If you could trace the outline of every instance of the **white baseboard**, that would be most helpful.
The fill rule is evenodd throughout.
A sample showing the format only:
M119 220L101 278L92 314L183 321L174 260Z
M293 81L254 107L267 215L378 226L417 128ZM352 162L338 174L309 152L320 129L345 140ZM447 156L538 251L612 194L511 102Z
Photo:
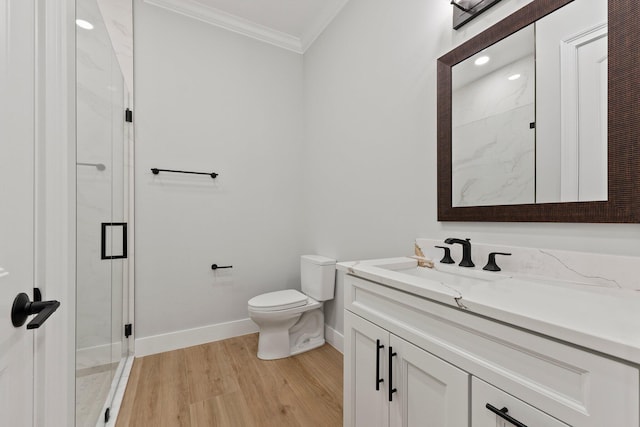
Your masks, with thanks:
M240 320L206 326L192 329L184 330L147 337L139 338L135 339L135 356L140 357L188 347L248 334L258 332L258 326L248 318Z
M325 341L337 349L340 353L344 353L344 335L336 331L336 330L325 324Z
M116 342L112 344L106 344L90 347L81 348L76 351L76 368L77 370L99 366L110 364L118 361L120 356L122 353L122 342Z
M254 322L249 319L241 319L243 320L234 321L197 328L135 339L135 356L140 357L193 346L257 332L259 331L258 327ZM343 353L344 339L344 335L325 324L325 341L342 353Z

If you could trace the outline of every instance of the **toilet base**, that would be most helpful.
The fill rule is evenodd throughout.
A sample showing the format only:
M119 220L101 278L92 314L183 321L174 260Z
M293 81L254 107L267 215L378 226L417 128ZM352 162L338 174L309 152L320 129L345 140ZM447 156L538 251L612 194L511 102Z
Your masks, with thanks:
M292 356L309 351L322 346L325 344L325 340L326 339L322 338L320 339L312 340L308 342L305 346L294 348L296 349L291 349L290 357L291 356Z
M279 328L265 328L261 326L259 335L258 350L258 358L264 360L271 360L284 358L305 352L321 346L325 344L324 333L324 314L322 308L318 308L303 313L297 321L289 328L280 326Z

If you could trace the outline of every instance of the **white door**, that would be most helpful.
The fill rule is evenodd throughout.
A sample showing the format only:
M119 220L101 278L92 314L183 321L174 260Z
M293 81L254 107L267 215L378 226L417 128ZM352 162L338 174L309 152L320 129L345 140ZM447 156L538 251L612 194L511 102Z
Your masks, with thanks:
M26 427L33 425L33 354L34 332L23 327L16 328L12 325L10 313L14 298L22 291L33 297L34 277L34 81L34 0L0 0L0 266L3 270L0 279L0 426Z
M590 40L580 47L578 51L578 74L579 146L578 150L579 160L579 166L578 201L599 201L608 199L608 156L607 152L608 146L608 38L606 32L599 37Z
M396 391L390 404L390 427L463 427L468 426L469 386L469 374L425 351L392 334L390 338L390 345L394 354L391 366L393 385Z
M345 343L344 363L350 367L345 369L344 388L344 426L377 427L384 427L388 425L387 365L387 357L389 333L385 330L345 310L345 323L344 327Z

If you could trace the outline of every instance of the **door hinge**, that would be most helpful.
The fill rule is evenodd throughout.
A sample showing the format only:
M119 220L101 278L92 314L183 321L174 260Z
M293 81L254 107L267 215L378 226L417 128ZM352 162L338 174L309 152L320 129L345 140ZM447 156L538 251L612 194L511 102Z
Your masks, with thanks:
M132 324L125 324L124 326L124 330L125 338L127 338L132 335Z
M132 123L133 121L133 113L131 109L127 108L126 107L125 114L125 121L128 122Z
M110 417L110 408L107 408L105 411L104 418L104 422L107 423L109 421Z

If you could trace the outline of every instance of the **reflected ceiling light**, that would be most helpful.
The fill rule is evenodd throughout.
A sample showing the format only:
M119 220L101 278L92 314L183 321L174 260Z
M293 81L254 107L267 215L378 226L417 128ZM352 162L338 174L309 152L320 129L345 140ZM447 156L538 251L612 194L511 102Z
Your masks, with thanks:
M485 56L478 57L474 62L476 66L481 66L486 64L490 61L490 57L485 55Z
M514 74L510 76L509 75L508 80L513 81L518 79L522 76L519 74Z
M76 25L81 28L88 30L90 30L94 28L93 24L85 20L80 19L76 19Z

